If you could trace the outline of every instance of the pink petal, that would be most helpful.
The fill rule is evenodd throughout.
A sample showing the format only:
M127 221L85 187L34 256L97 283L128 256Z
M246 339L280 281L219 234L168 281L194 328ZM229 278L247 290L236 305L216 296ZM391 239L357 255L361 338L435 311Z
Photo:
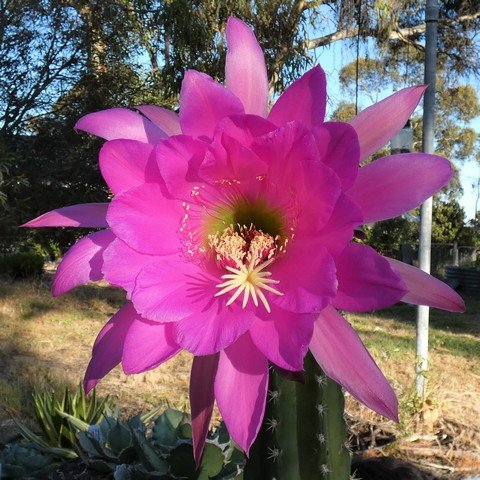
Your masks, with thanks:
M181 201L166 198L160 185L151 183L135 187L116 196L111 202L107 217L110 226L115 235L140 253L162 255L170 254L179 250L180 244L178 233L182 219L185 214Z
M103 177L113 193L116 194L147 182L162 182L153 153L154 149L152 145L132 140L113 140L105 143L100 151L99 158L99 165Z
M297 120L302 122L306 126L310 128L320 126L324 121L326 106L326 77L324 72L320 66L316 66L307 72L299 79L294 82L286 89L273 106L268 116L268 120L281 127L291 121Z
M418 153L395 155L379 159L360 169L355 183L348 193L362 210L366 224L395 217L416 207L430 197L449 182L453 174L453 170L448 160L440 156Z
M155 261L157 257L152 255L142 254L131 248L125 243L116 237L115 239L106 249L103 254L104 261L102 271L105 279L112 285L123 288L127 293L127 298L130 299L135 286L135 283L138 275L143 268L150 265Z
M287 246L287 253L273 263L270 270L272 274L271 278L280 282L276 287L283 295L267 294L272 303L285 310L298 313L313 313L322 311L332 300L336 293L337 285L335 270L335 264L332 258L316 237L303 238L297 237Z
M316 360L327 375L342 386L360 401L373 410L393 420L398 422L398 402L394 391L372 358L355 331L345 319L332 307L327 307L320 315L315 323L310 349Z
M181 349L175 342L173 338L171 326L167 324L162 324L144 319L137 315L131 323L125 338L122 359L122 366L125 373L130 374L140 373L155 368L177 354Z
M262 136L278 128L272 123L261 117L254 115L234 115L232 116L226 117L219 122L214 136L215 138L219 137L224 133L233 138L246 147L250 147L250 146L255 138Z
M220 136L220 143L215 142L208 150L204 161L199 170L199 176L206 181L210 183L215 184L223 180L243 183L249 180L256 180L256 177L267 174L267 164L248 148L225 133ZM254 182L259 185L259 181Z
M360 159L362 160L367 158L388 142L396 133L402 129L416 108L425 91L428 86L415 86L403 89L362 111L349 122L355 129L358 135L360 144Z
M241 100L245 108L245 112L265 117L268 99L269 88L268 83L267 72L263 52L254 35L250 28L242 21L232 17L229 17L226 28L226 37L228 49L226 60L226 86L231 91Z
M158 167L165 182L168 192L176 198L186 199L191 200L191 193L196 184L199 180L198 175L198 169L205 156L207 144L200 140L196 140L184 135L179 135L160 142L158 144L156 148L156 156Z
M148 118L154 124L169 136L181 134L181 131L178 114L175 112L168 109L152 105L143 105L135 107L135 108Z
M346 123L336 122L326 122L314 130L315 139L322 161L328 166L333 169L340 179L344 190L346 190L352 186L355 180L358 170L360 149L357 134L353 127Z
M182 347L195 355L209 355L218 352L232 344L240 336L248 330L252 322L254 315L249 309L242 309L241 306L235 304L227 307L219 301L212 300L206 306L179 321L175 322L173 326L176 340ZM213 288L210 292L210 298L212 299L214 293Z
M22 225L22 227L36 228L43 227L70 227L107 228L108 226L106 219L107 210L109 205L108 203L89 203L74 205L50 211Z
M351 199L348 195L342 193L339 198L335 206L331 216L327 224L321 229L317 235L320 244L327 248L330 254L334 256L338 256L352 239L355 227L363 223L363 215L359 208Z
M303 360L308 348L313 332L313 325L316 315L308 314L299 314L280 309L272 304L272 311L270 314L263 309L259 309L249 331L252 340L256 347L272 362L279 367L291 371L298 371L303 369Z
M57 296L62 294L77 286L93 281L98 281L102 279L103 254L105 249L115 238L110 230L103 230L89 235L76 242L68 251L63 258L57 269L53 280L52 291L53 295Z
M119 310L103 328L100 332L95 342L92 353L92 357L86 371L84 382L84 388L87 393L108 373L122 360L123 348L126 334L132 322L138 315L129 301Z
M204 306L213 300L211 293L212 286L216 294L215 285L219 281L198 265L193 260L189 261L178 254L158 256L153 257L149 265L143 268L137 276L135 288L132 295L133 302L138 312L146 318L159 322L174 322L202 310Z
M187 70L183 80L180 95L180 123L183 133L195 137L204 137L211 138L219 121L226 116L245 113L241 102L237 97L224 87L216 82L208 75L192 70Z
M133 111L123 108L114 108L88 114L81 118L75 125L75 130L82 130L86 132L103 138L107 140L122 139L129 139L147 143L156 144L159 139L167 137L167 134L143 116Z
M215 297L218 290L215 286L221 282L220 278L210 273L206 266L199 265L178 255L155 257L151 265L143 269L137 277L132 299L137 311L149 319L159 322L175 322L173 333L176 343L196 355L207 355L215 353L232 343L248 329L253 319L253 315L248 309L244 310L237 304L226 306L227 296Z
M448 311L453 312L464 312L466 308L463 299L450 287L441 281L417 268L387 257L386 258L393 270L400 274L406 285L409 291L402 299L402 301L419 305L426 305Z
M268 381L268 360L257 350L248 333L238 339L235 343L220 353L217 373L214 387L216 401L222 417L232 438L247 454L259 431L264 414Z
M190 399L192 423L192 431L194 450L193 452L197 467L199 466L209 428L210 421L212 416L215 398L214 393L214 383L218 365L219 354L205 356L198 356L193 358L190 380Z
M336 259L338 285L338 291L333 303L335 307L347 311L369 311L383 308L393 305L402 299L408 290L400 275L393 270L385 259L370 247L351 242Z
M277 205L281 210L286 211L285 205L294 203L298 204L298 211L295 215L296 230L308 234L318 232L329 220L336 202L341 192L341 184L334 171L321 162L315 140L311 132L298 122L292 122L252 142L252 149L268 166L267 181L268 191L267 196L271 205ZM292 191L296 193L292 199Z

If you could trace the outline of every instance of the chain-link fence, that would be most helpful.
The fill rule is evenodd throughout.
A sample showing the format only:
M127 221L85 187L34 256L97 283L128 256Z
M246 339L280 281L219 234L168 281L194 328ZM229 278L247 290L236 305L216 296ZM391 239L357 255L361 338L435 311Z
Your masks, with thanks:
M480 247L465 246L454 244L441 244L433 243L431 251L431 273L437 276L444 276L444 270L446 265L454 265L469 268L475 268L480 260ZM418 266L418 248L410 245L402 245L399 259L406 263Z

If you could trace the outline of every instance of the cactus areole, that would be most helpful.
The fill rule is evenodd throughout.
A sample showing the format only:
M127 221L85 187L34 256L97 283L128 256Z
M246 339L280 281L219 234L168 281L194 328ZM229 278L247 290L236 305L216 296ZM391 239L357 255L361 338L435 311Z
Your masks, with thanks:
M349 123L325 122L326 78L321 66L315 66L287 88L269 110L269 88L263 53L251 29L239 19L229 18L226 27L227 54L225 86L202 73L189 69L185 74L179 100L179 115L158 106L142 105L133 110L118 108L88 114L77 122L76 128L106 139L99 156L100 170L114 197L109 203L75 205L51 211L25 224L29 227L69 226L100 229L77 242L62 259L53 282L53 294L59 295L82 283L104 279L126 291L126 303L103 328L94 345L84 384L87 392L119 362L127 375L153 369L184 349L194 354L190 392L195 457L199 461L215 401L233 439L247 453L258 434L264 416L269 380L269 364L294 372L302 371L308 350L325 373L367 406L392 419L397 419L396 395L348 322L336 311L370 311L404 301L460 312L465 308L462 299L446 285L415 268L377 254L372 248L353 242L353 231L363 224L392 218L417 206L451 180L452 170L449 160L428 154L402 154L379 159L360 169L360 162L384 145L406 123L422 96L425 86L405 88L363 111Z

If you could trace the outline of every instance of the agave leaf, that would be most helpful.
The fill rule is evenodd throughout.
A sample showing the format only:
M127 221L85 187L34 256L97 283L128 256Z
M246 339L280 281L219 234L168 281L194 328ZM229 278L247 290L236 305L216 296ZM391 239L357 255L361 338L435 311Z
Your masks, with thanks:
M116 457L109 452L100 444L100 442L87 432L79 432L78 439L81 447L88 453L92 456L103 458L108 458L115 461Z
M192 438L192 427L190 423L183 423L177 428L177 432L179 439L187 440L191 440Z
M113 428L113 426L117 423L118 419L110 416L104 416L102 420L98 425L101 434L104 439L108 438L109 431Z
M193 455L193 450L192 445L184 443L178 446L171 451L168 457L168 461L171 467L172 473L179 477L183 477L192 478L196 469L194 460Z
M168 471L168 467L167 465L156 451L152 448L142 432L141 432L137 431L132 431L133 435L132 438L138 454L140 459L145 466L147 466L150 471L153 470L163 474L166 474Z
M137 455L136 450L134 446L130 446L126 448L119 452L118 457L119 462L123 464L130 464L134 462L137 457Z
M157 418L153 427L153 432L152 434L155 441L160 445L170 447L175 447L178 443L178 435L177 430L184 417L183 413L169 408L161 415Z
M49 444L43 439L34 433L27 427L15 419L13 419L21 434L25 439L32 442L40 447L47 448L49 447Z
M147 412L146 412L140 416L141 421L145 424L147 424L153 420L153 419L159 415L163 408L159 406Z
M71 424L77 428L82 431L87 431L90 425L82 420L72 415L62 411L58 410L57 409L57 413L62 417L68 420Z
M34 401L37 420L44 433L49 440L49 445L59 446L59 434L58 430L54 424L52 418L52 414L54 411L55 397L48 398L47 394L41 395L38 391L34 391Z
M222 470L224 463L224 457L221 449L218 447L210 443L206 443L200 466L200 473L197 480L207 480L212 477L218 474Z
M85 394L83 389L81 385L80 384L77 390L78 400L80 405L79 409L80 407L81 418L88 420L89 420L87 416L87 407ZM95 389L92 393L92 396L91 401L93 406L96 406L96 394Z
M145 425L141 419L141 415L135 415L134 417L130 418L127 422L128 427L132 429L132 430L136 430L144 432L146 428Z
M77 458L77 456L76 452L71 449L66 448L54 447L49 447L45 448L40 448L40 450L46 453L49 453L55 456L68 459L72 459Z
M109 431L107 439L111 449L117 454L126 448L132 445L132 435L129 429L117 422L117 424Z

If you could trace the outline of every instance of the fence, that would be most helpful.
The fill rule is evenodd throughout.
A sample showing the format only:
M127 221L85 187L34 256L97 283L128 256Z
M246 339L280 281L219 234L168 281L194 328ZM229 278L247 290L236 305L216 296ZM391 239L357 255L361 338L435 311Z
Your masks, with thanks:
M478 258L480 260L480 247L464 246L460 246L455 243L451 244L441 244L433 243L431 253L431 273L437 276L444 276L444 270L446 265L452 265L466 267L475 267ZM403 245L400 254L400 259L406 263L418 266L418 248L410 245Z

